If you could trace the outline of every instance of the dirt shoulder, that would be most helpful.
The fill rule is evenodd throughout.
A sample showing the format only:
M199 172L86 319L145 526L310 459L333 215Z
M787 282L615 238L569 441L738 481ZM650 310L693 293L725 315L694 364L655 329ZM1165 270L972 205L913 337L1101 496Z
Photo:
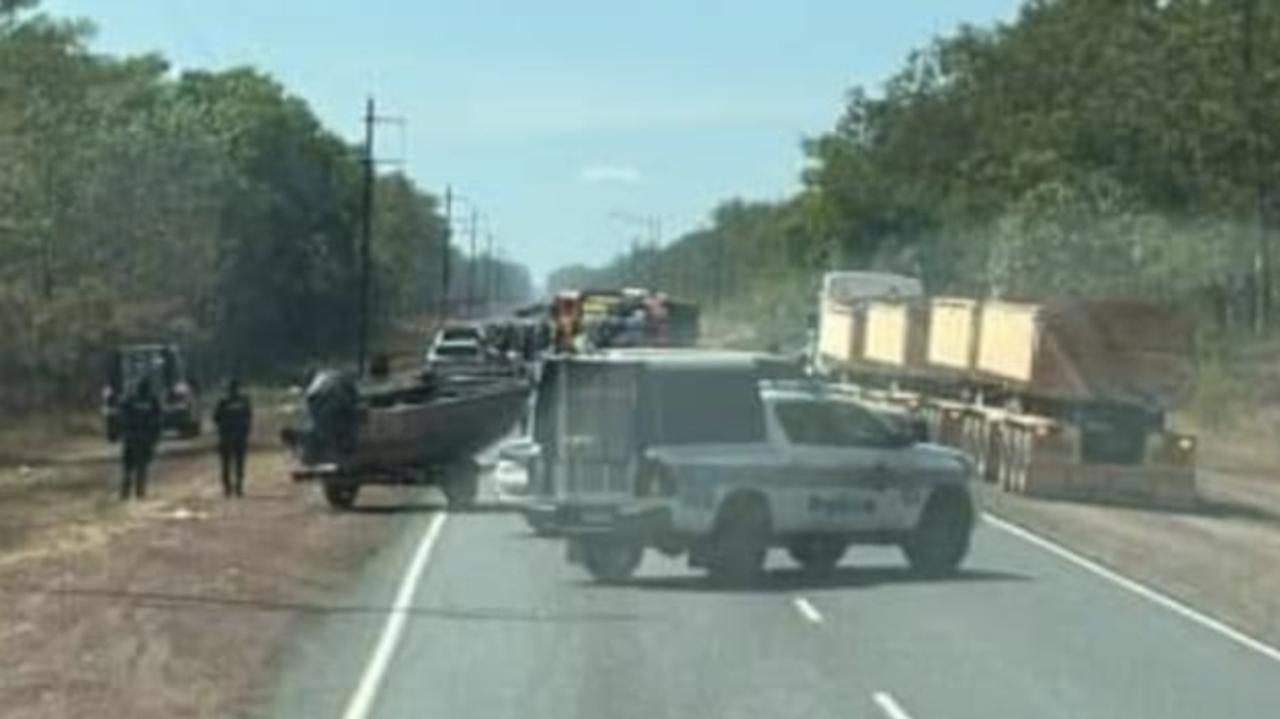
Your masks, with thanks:
M122 504L114 499L118 470L113 449L92 441L72 442L27 465L0 470L0 594L6 610L0 614L0 714L17 719L84 716L157 717L226 717L247 714L269 689L271 664L295 620L325 609L353 572L385 543L397 525L384 514L334 514L325 508L312 487L294 485L288 480L286 455L272 446L265 426L263 444L252 453L246 499L229 502L222 498L210 439L167 445L153 472L153 495L142 503Z
M1034 500L984 488L983 500L987 509L1000 517L1022 525L1243 630L1275 646L1280 646L1280 473L1241 472L1203 464L1197 478L1203 506L1197 512L1171 512L1056 501Z

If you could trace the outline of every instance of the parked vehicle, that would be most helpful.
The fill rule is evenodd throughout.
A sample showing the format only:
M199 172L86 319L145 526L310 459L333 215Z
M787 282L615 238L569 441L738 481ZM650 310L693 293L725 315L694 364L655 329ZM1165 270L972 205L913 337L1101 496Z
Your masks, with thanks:
M152 391L161 403L164 429L176 431L181 437L197 437L202 431L202 406L198 384L189 371L180 347L172 344L138 344L121 346L109 353L107 360L107 379L103 389L101 410L107 439L112 442L119 440L119 403L142 382L150 383Z
M449 324L438 330L432 342L432 347L443 343L460 342L471 342L477 344L483 344L484 340L483 330L480 326L471 324Z
M830 571L853 542L902 545L913 568L925 573L953 572L965 555L974 517L968 485L973 466L961 451L917 442L913 435L899 431L847 391L808 381L766 379L797 374L785 361L735 353L618 351L595 357L563 359L550 363L539 397L533 444L519 449L525 461L538 467L543 504L536 522L568 537L570 560L583 565L597 580L614 581L631 576L648 547L672 556L687 555L691 564L729 580L748 580L761 570L767 549L782 546L807 570Z
M978 301L964 298L926 298L895 279L863 273L842 284L829 275L819 304L822 314L814 364L820 374L856 384L886 403L906 408L927 420L931 434L941 442L963 448L975 458L980 476L1006 490L1039 496L1120 502L1185 509L1195 505L1195 438L1169 429L1166 414L1188 395L1194 383L1193 322L1182 313L1155 303L1123 299L1074 299L1043 302Z
M491 358L483 345L471 339L458 339L439 342L430 347L425 358L426 365L434 370L444 372L459 370L475 370L483 367L489 363Z

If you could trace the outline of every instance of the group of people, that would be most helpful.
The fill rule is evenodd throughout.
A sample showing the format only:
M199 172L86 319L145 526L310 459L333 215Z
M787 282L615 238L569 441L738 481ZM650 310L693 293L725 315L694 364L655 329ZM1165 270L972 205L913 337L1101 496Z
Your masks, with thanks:
M140 381L123 400L119 408L123 471L120 489L120 499L146 498L148 471L163 429L163 410L151 382ZM217 429L222 483L225 497L243 497L247 450L252 426L253 413L251 399L243 392L238 380L234 378L227 382L225 394L219 400L212 416Z

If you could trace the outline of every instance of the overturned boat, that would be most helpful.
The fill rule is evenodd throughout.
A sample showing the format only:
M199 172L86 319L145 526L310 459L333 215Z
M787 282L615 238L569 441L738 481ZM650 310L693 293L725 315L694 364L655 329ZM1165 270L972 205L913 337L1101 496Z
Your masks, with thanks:
M328 371L319 373L307 389L299 425L281 434L301 464L292 474L296 481L320 481L329 504L342 510L353 506L362 485L438 485L452 505L472 503L478 491L479 470L473 455L503 437L525 414L530 388L528 381L517 377L440 377L429 373L361 383L351 373Z

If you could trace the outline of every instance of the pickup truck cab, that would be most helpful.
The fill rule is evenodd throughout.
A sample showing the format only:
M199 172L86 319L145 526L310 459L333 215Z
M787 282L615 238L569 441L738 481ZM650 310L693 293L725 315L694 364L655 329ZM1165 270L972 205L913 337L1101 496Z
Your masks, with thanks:
M769 548L784 547L801 566L814 572L830 571L854 542L901 545L913 569L934 575L955 571L967 552L974 516L970 487L972 462L957 450L920 442L838 387L808 380L781 379L762 355L669 351L618 351L598 356L562 359L549 363L539 395L532 451L526 455L537 479L531 512L568 539L569 560L583 565L597 579L616 582L632 575L647 548L673 556L687 555L690 563L728 580L748 580L760 571Z

